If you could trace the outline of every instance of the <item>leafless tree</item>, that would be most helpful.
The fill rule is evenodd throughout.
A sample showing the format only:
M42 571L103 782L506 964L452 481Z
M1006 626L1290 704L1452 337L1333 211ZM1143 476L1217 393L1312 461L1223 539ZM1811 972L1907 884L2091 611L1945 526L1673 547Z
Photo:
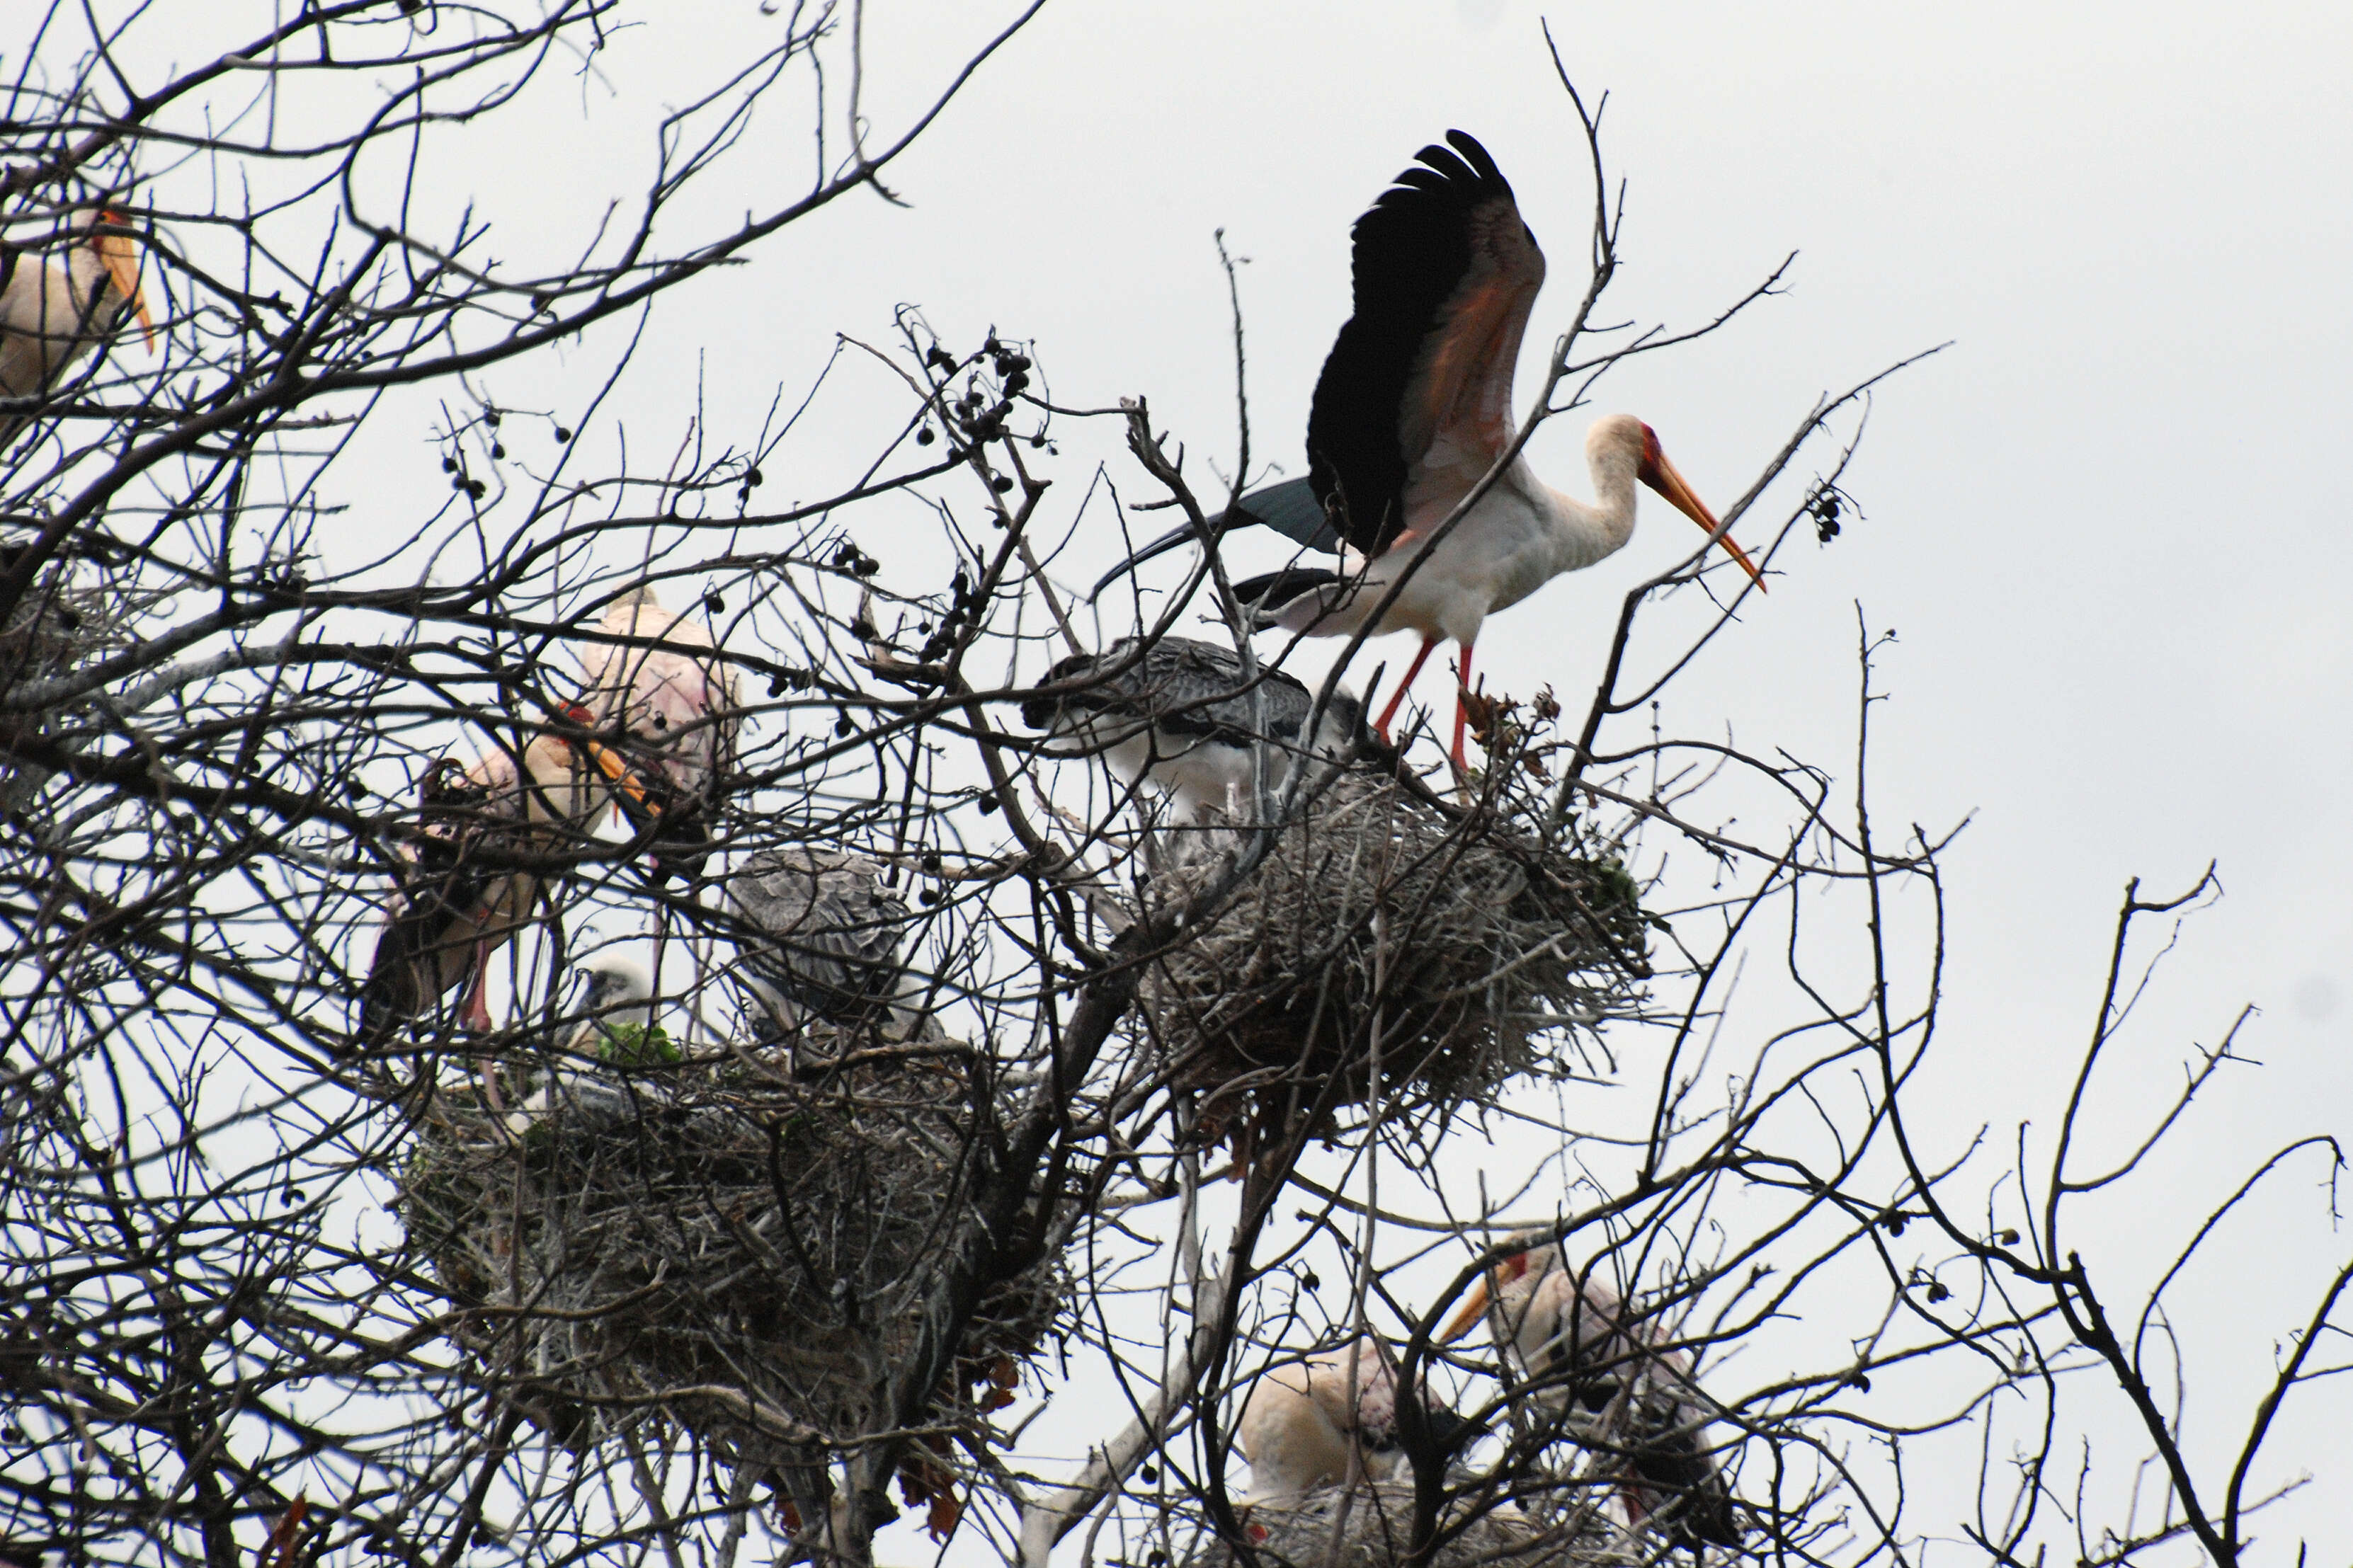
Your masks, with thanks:
M1944 989L1942 834L1887 843L1866 788L1874 636L1862 628L1852 761L1818 767L1670 707L1760 606L1696 555L1628 591L1597 691L1475 693L1485 765L1463 781L1425 772L1425 740L1257 773L1251 798L1196 823L1090 758L1054 755L1020 711L1064 654L1166 638L1203 607L1252 696L1295 650L1249 639L1219 552L1096 618L1062 585L1063 552L1152 508L1210 527L1236 486L1207 489L1141 397L1053 398L1038 344L943 342L916 310L864 325L754 416L635 406L626 376L648 333L693 330L685 285L778 247L821 205L890 198L893 163L1036 8L1016 9L903 126L868 117L860 5L784 5L735 20L761 39L657 116L632 195L546 236L442 193L446 171L641 43L609 5L374 0L226 34L220 18L56 6L16 36L0 225L30 259L127 227L159 331L152 354L116 320L0 413L18 424L0 458L0 916L8 926L0 1068L0 1558L47 1563L873 1561L875 1532L907 1503L963 1558L1276 1561L1646 1563L1672 1552L1860 1564L1958 1534L1989 1563L2040 1561L2058 1519L2084 1562L2244 1561L2263 1441L2281 1403L2332 1373L2345 1274L2314 1304L2224 1472L2182 1433L2187 1366L2163 1303L2241 1198L2228 1195L2127 1317L2066 1239L2079 1198L2126 1181L2233 1050L2209 1049L2146 1141L2094 1176L2073 1148L2130 1000L2133 922L2181 906L2128 896L2103 1011L2048 1159L1990 1171L1991 1141L1943 1148L1913 1105ZM1267 1374L1369 1334L1398 1394L1390 1445L1307 1500L1242 1495L1230 1477L1240 1410ZM1810 409L1725 516L1778 572L1853 517L1843 479L1881 374ZM1593 153L1592 271L1522 436L1587 404L1618 365L1710 332L1782 279L1687 329L1596 329L1623 220L1593 112L1567 91ZM1440 1328L1536 1242L1556 1246L1609 1353L1546 1358ZM799 422L854 372L903 399L847 483L768 510L771 475L811 470ZM2160 1484L2114 1506L2062 1449L2077 1406L2121 1400ZM1920 1518L1918 1466L1983 1433L1977 1518ZM1727 1524L1643 1468L1664 1446L1729 1478ZM810 162L776 191L774 119L797 113ZM693 197L723 177L774 195L724 223ZM667 658L703 706L619 689ZM502 405L501 381L565 388L560 406ZM1366 673L1358 637L1314 698ZM2252 1182L2337 1151L2305 1140ZM1253 474L1246 401L1233 475Z

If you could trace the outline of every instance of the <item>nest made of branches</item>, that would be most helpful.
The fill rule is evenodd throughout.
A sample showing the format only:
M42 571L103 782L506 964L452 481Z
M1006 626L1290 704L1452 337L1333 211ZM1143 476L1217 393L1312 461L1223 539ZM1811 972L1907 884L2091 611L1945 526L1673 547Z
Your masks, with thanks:
M1412 1483L1396 1480L1319 1488L1294 1498L1252 1501L1240 1518L1260 1563L1278 1568L1393 1568L1411 1556L1415 1512ZM1440 1541L1430 1559L1431 1568L1481 1568L1493 1564L1517 1564L1531 1568L1633 1568L1655 1560L1655 1548L1603 1518L1591 1506L1571 1507L1552 1518L1552 1510L1531 1511L1512 1504L1459 1502L1440 1521ZM1184 1554L1177 1568L1235 1568L1239 1554L1213 1531L1202 1530Z
M486 1111L480 1090L451 1089L420 1127L401 1183L401 1210L412 1241L462 1312L454 1333L468 1371L561 1441L579 1448L650 1413L701 1441L720 1463L773 1471L822 1461L822 1447L894 1426L876 1397L914 1342L925 1299L964 1221L990 1108L948 1041L914 1051L878 1047L872 1037L815 1027L786 1045L680 1065L659 1062L620 1071L540 1070L527 1087L510 1075L503 1115ZM1040 1351L1071 1286L1059 1256L1050 1252L986 1291L927 1420L981 1432L986 1413L1010 1402L1021 1368Z
M1648 969L1638 888L1614 858L1543 842L1520 815L1477 811L1452 821L1390 779L1348 773L1310 802L1229 901L1148 966L1139 984L1141 1027L1154 1037L1171 1083L1202 1092L1201 1124L1210 1134L1253 1099L1263 1110L1274 1097L1331 1111L1372 1099L1377 1052L1380 1089L1396 1110L1450 1106L1482 1096L1543 1060L1537 1037L1594 1023L1625 1003ZM1153 895L1161 908L1186 901L1226 874L1226 856L1194 851L1155 880Z

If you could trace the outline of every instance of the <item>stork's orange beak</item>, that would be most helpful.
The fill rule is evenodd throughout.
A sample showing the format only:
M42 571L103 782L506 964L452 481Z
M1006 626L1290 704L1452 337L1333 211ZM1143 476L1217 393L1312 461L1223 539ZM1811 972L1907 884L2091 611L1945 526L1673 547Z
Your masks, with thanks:
M1440 1343L1451 1343L1469 1331L1471 1328L1484 1317L1490 1306L1491 1293L1488 1279L1483 1276L1472 1288L1462 1307L1440 1331L1438 1337Z
M1715 534L1720 525L1707 507L1702 503L1663 453L1654 450L1638 471L1641 479L1709 534ZM1727 533L1719 538L1723 547L1739 564L1761 591L1767 591L1761 574L1746 553Z
M588 755L613 784L640 808L657 816L661 813L659 804L649 798L635 772L618 754L601 743L592 740L583 743ZM565 703L561 710L563 716L586 729L595 727L596 714L579 703Z
M137 240L127 234L100 233L92 237L92 247L101 262L115 291L134 310L142 324L144 346L153 353L154 331L152 317L140 287L141 250ZM101 209L99 215L100 224L130 227L130 219L111 209Z

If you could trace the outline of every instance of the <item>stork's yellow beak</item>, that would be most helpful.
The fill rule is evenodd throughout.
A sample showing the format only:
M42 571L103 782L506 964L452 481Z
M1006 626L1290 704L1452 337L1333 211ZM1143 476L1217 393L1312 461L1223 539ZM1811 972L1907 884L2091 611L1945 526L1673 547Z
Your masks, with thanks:
M1709 534L1715 534L1720 525L1707 507L1700 500L1663 453L1655 450L1641 467L1638 476ZM1718 542L1764 593L1767 589L1757 566L1729 534L1724 534Z
M127 234L101 232L92 237L92 245L116 293L126 300L141 321L144 345L153 353L154 332L153 320L139 283L142 258L138 240ZM101 210L99 216L101 224L129 227L129 219L111 210Z
M1485 1316L1490 1305L1491 1292L1488 1280L1482 1277L1472 1289L1462 1307L1439 1333L1439 1343L1451 1343L1459 1339Z
M581 742L589 757L614 785L641 809L655 816L660 815L660 805L650 797L634 770L613 750L593 740ZM579 703L565 703L561 709L562 715L585 729L594 728L596 715Z

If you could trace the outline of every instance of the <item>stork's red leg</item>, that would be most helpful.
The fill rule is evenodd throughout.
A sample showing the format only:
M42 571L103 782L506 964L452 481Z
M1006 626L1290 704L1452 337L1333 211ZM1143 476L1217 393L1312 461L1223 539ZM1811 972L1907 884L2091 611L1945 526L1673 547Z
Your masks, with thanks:
M491 943L486 940L475 943L471 973L459 1019L464 1026L478 1033L488 1033L494 1026L487 1006L485 992L487 968L491 951Z
M1382 711L1375 726L1376 734L1386 744L1389 742L1388 728L1410 685L1439 640L1436 637L1426 639L1403 675L1388 704Z
M1451 750L1451 758L1458 775L1467 775L1468 768L1464 744L1466 722L1466 714L1463 694L1470 690L1473 642L1466 642L1461 645L1461 654L1458 668L1458 694Z

